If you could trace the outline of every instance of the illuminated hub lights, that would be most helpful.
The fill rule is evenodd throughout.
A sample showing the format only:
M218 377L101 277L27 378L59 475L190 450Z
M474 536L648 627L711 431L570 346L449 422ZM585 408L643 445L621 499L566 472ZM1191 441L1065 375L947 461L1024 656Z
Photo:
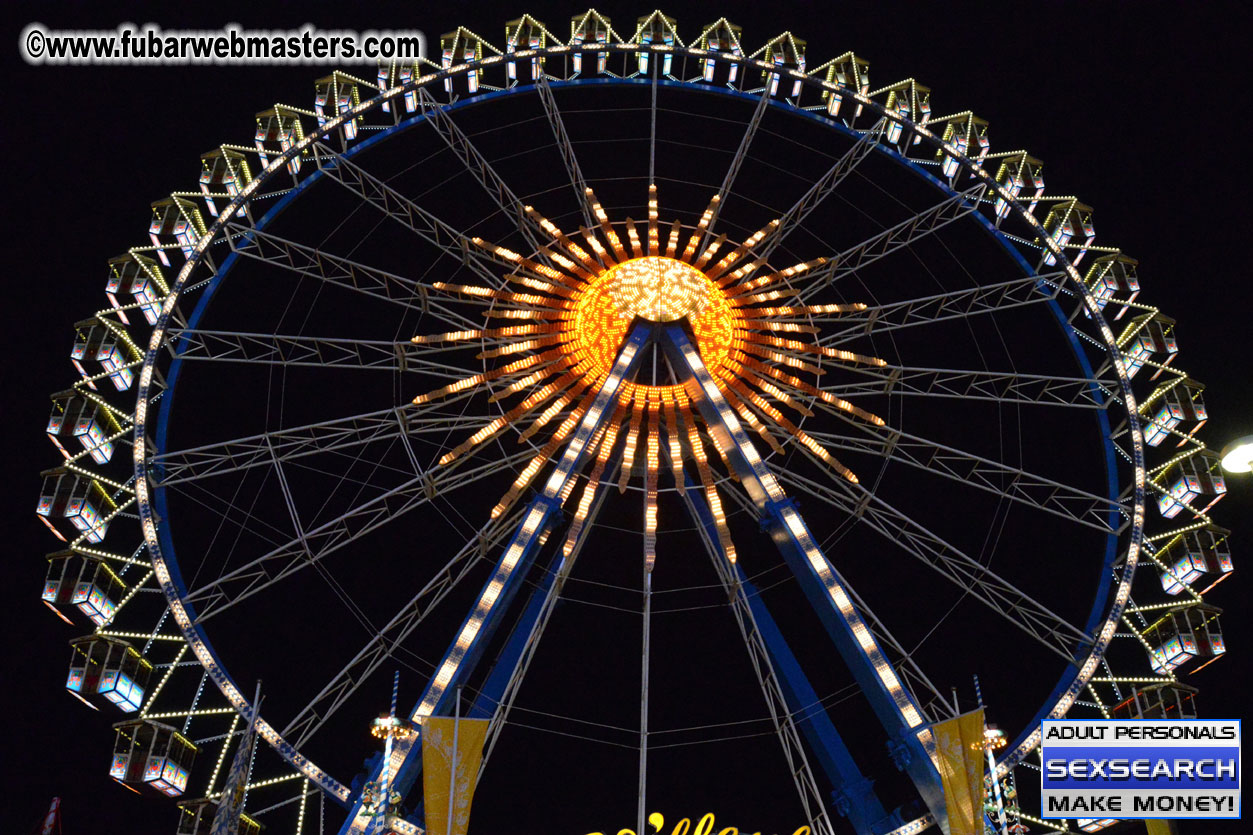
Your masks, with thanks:
M627 318L639 316L654 322L670 322L682 319L694 319L708 306L711 289L709 281L702 272L679 260L662 256L643 256L626 261L608 270L603 278L620 315Z
M492 401L523 398L497 418L486 423L440 460L447 465L513 426L528 439L569 409L577 421L590 407L584 392L603 390L635 319L657 323L686 322L701 358L733 409L775 450L781 448L772 433L793 437L810 453L851 481L857 478L816 441L804 434L773 403L807 415L803 401L815 396L859 418L881 426L881 419L827 394L797 375L821 375L823 360L883 366L883 360L822 347L801 339L814 331L804 323L809 316L864 309L864 305L787 305L786 299L795 294L788 282L827 260L820 258L773 272L752 250L778 230L777 219L736 245L722 234L704 243L720 199L714 196L695 228L661 223L656 186L649 186L646 228L629 220L615 225L591 189L585 195L596 225L570 235L529 205L524 213L552 239L534 259L476 237L470 242L512 266L506 282L523 290L443 283L433 285L438 292L493 301L486 317L502 325L413 338L417 344L481 342L480 359L508 359L507 363L418 396L414 403L428 403L483 384L498 382ZM577 441L592 446L587 455L599 461L607 459L606 441L623 443L622 490L634 476L654 485L665 457L674 473L680 473L682 458L709 466L700 438L682 427L703 426L683 385L643 384L626 379L615 381L616 402L599 408L622 412L612 430ZM559 421L549 443L516 480L493 514L503 513L541 472L573 424ZM563 483L568 472L559 467L552 476ZM662 228L669 228L662 255ZM676 258L685 230L689 238Z

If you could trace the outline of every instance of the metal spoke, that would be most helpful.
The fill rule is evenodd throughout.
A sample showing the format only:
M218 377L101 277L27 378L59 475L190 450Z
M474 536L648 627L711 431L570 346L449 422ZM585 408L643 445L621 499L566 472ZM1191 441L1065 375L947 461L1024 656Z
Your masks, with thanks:
M504 214L510 218L533 250L538 250L547 238L535 234L541 228L525 213L522 202L445 110L443 105L436 101L425 86L418 89L418 100L428 122L462 163L465 168L491 197Z
M589 537L600 509L609 493L608 487L615 481L616 473L612 471L604 476L584 519L584 524L568 555L560 560L546 591L542 607L532 626L521 654L504 687L490 720L479 771L480 779L495 744L507 721L518 692L557 602L580 554Z
M446 398L442 403L423 406L405 405L183 449L164 452L152 457L151 470L158 486L170 486L270 464L271 449L278 461L288 461L315 454L338 453L372 442L425 434L445 435L450 429L474 426L481 419L447 414L440 406L454 401ZM471 391L455 399L471 396Z
M231 224L227 238L233 251L241 255L270 264L305 277L312 278L394 304L432 314L456 328L476 328L479 324L440 302L429 284L377 268L309 246L296 243L271 233ZM472 300L458 298L458 302L474 304Z
M1080 650L1092 644L1092 638L978 561L930 531L862 486L843 483L837 487L787 471L778 471L779 480L787 482L859 520L937 572L963 591L994 611L1070 664L1080 654Z
M1108 406L1108 400L1098 400L1092 388L1101 384L1089 378L1031 374L1001 371L893 366L878 367L839 366L840 371L857 375L853 381L819 386L822 391L845 398L866 395L920 396L1013 403L1103 409Z
M696 525L701 541L726 592L743 641L763 694L775 732L779 740L808 823L819 833L834 833L826 810L827 800L819 789L796 725L796 716L789 707L765 642L736 570L730 563L718 540L710 535L695 504L692 489L681 489L681 494Z
M869 443L847 433L814 431L809 434L817 441L834 449L867 452L929 472L1107 533L1121 531L1130 521L1130 510L1121 503L1049 478L891 427L872 426L848 418L837 409L826 409L872 437ZM1110 511L1116 511L1123 520L1115 530L1110 527Z
M587 199L589 188L583 175L547 78L541 73L536 81L535 87L554 135L557 147L567 172L569 181L576 195L576 200L582 212L584 223L587 228L595 228L597 222Z
M713 230L745 159L750 145L761 123L771 98L768 85L762 89L753 114L746 127L740 143L733 157L717 194L717 200L711 203L711 212L702 248L713 234Z
M801 275L800 283L806 286L798 295L798 300L804 302L826 287L889 255L922 239L975 211L986 187L981 183L965 191L954 194L942 201L836 255L826 264Z
M415 372L451 379L458 379L466 375L465 367L429 360L428 355L480 349L480 342L447 346L418 346L409 341L388 341L212 330L187 330L169 327L170 346L175 357L189 360L303 366L325 368L347 368Z
M534 456L529 448L497 460L466 469L458 468L457 464L470 459L462 458L448 466L431 470L361 504L203 586L189 592L185 599L199 608L198 624L226 611L251 596L317 562L368 533L433 500L445 492L462 488L484 478L516 466Z
M820 177L802 197L779 218L778 226L757 249L757 257L767 259L789 234L796 230L809 214L821 204L858 166L877 146L884 123L882 119L868 130L860 135L852 147L832 164L830 168Z
M485 252L477 247L463 234L329 146L318 143L316 157L319 168L325 175L382 212L387 216L472 270L491 286L501 288L500 265Z
M866 335L877 335L901 329L977 316L1054 300L1061 294L1066 273L1057 272L1030 276L990 285L962 289L870 307L861 311L828 316L814 316L812 321L824 324L819 343L831 347L844 344Z
M519 511L506 518L494 520L485 525L415 594L319 692L289 723L282 731L284 738L293 739L296 747L302 747L358 689L360 685L400 647L432 611L491 549L495 548L517 523L521 515Z

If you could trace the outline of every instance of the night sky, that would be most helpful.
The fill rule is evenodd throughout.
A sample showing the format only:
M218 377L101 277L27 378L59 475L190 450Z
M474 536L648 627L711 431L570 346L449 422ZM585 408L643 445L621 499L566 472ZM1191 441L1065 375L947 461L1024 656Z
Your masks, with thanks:
M421 29L433 53L439 34L461 23L497 42L503 22L527 11L561 34L581 7L548 3L453 9L426 4L368 4L313 8L306 4L113 7L67 4L11 10L4 132L8 172L5 413L10 429L5 475L9 564L3 612L10 640L2 677L8 720L0 830L25 835L55 795L62 796L65 835L164 835L176 827L172 804L128 792L107 776L111 717L90 711L63 691L68 639L80 634L56 619L38 599L47 553L58 545L33 515L40 472L60 459L43 435L51 394L72 384L72 324L104 306L105 260L145 241L149 202L196 186L197 155L223 142L250 145L254 113L277 101L312 108L312 81L330 70L322 67L29 67L16 54L17 32L32 20L54 29L111 28L123 20L167 28L287 28L311 22L322 28ZM1253 297L1244 250L1253 232L1242 176L1247 18L1238 4L1051 2L1013 5L790 2L745 7L692 3L665 7L686 38L720 15L740 24L751 50L785 28L808 40L811 66L850 49L869 60L872 89L911 75L932 88L937 113L971 109L990 122L993 151L1023 148L1044 161L1049 193L1073 194L1094 207L1098 243L1117 246L1140 262L1141 298L1178 320L1179 365L1204 384L1210 420L1203 433L1211 449L1253 431L1253 388L1246 348ZM639 655L632 647L618 658L622 634L638 641L638 626L602 626L590 608L628 605L608 591L598 599L588 584L585 607L556 610L553 640L589 653L585 660L540 654L533 672L552 680L524 692L519 704L576 715L592 701L630 726ZM672 819L715 811L721 824L792 832L799 813L772 800L775 787L791 784L742 766L763 750L778 760L776 741L764 736L744 743L679 749L649 803ZM553 739L534 733L500 755L519 769L516 813L531 822L552 809L554 835L573 835L634 825L634 755L628 751L604 771L582 766L572 746L529 757L526 743ZM658 710L674 728L712 715L727 722L763 711L734 707L759 696L739 675L749 670L726 613L705 615L709 592L683 599L667 622L693 664L661 659ZM241 653L239 680L275 682L273 700L283 704L285 685L326 653L360 643L311 617L325 589L308 577L281 599L243 611L218 648ZM1251 630L1245 607L1253 481L1236 477L1214 517L1231 530L1236 576L1215 591L1230 655L1193 677L1203 717L1242 718L1246 713ZM851 568L912 634L949 605L926 584ZM376 563L340 564L341 580L365 606L404 591L402 564L386 553L416 536L406 530L375 544ZM211 374L182 407L190 438L226 437L220 423L253 418L246 405L220 397L230 379ZM1061 542L1040 542L1020 523L1005 545L1034 567L1022 574L1063 607L1072 577L1053 567ZM320 742L348 777L371 749L363 720ZM941 688L959 687L964 708L973 706L969 672L980 669L979 654L953 646L955 673L929 668ZM986 677L1012 682L1016 643L1009 635L988 636ZM989 710L1007 723L1038 705L1004 685ZM354 707L365 717L387 707L391 667ZM913 494L924 518L949 513L943 493L932 488ZM651 7L600 6L621 33ZM283 220L344 236L313 209ZM672 584L688 589L713 581L709 570L677 571ZM562 679L574 665L599 672L600 690ZM607 568L597 579L613 584L638 582L635 566ZM1184 833L1239 831L1235 821L1182 825ZM415 699L422 663L402 669L402 688ZM511 810L497 810L479 832L508 831ZM694 537L680 533L662 542L675 554L696 548ZM588 148L588 170L613 164L613 151ZM689 215L704 208L675 188L671 206ZM467 130L488 128L491 112L466 111ZM606 185L607 206L644 198ZM610 510L603 524L632 527L630 512ZM394 319L378 339L398 338L410 323ZM425 531L433 549L454 541L450 532ZM325 396L345 402L368 399L364 392L331 391ZM1067 466L1068 441L1059 440L1052 465ZM768 191L768 167L744 175ZM768 545L741 519L746 542ZM964 610L947 627L956 636L966 626ZM751 112L738 103L726 112L741 121ZM507 794L507 780L489 776L492 788ZM583 809L576 818L557 814L566 805ZM977 437L975 428L957 428L955 438ZM914 420L945 419L920 408ZM834 672L819 692L842 685ZM1094 576L1080 581L1085 604ZM720 142L734 148L740 127ZM727 222L754 228L755 216ZM548 131L542 119L522 129ZM782 587L780 606L796 603ZM933 660L951 650L931 645Z

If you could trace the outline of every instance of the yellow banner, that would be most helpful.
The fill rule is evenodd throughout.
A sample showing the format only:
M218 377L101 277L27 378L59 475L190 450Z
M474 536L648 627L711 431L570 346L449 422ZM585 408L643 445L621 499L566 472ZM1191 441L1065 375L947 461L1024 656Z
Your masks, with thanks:
M984 719L983 708L973 711L934 725L933 730L936 740L940 774L943 783L950 835L982 835L985 754L983 737Z
M480 719L459 719L431 716L422 721L422 740L425 821L427 835L466 835L472 800L489 720ZM450 786L450 777L455 773L455 785ZM450 827L449 815L450 808L452 820Z
M1177 830L1173 827L1170 820L1160 819L1152 819L1143 821L1145 822L1148 835L1175 835Z

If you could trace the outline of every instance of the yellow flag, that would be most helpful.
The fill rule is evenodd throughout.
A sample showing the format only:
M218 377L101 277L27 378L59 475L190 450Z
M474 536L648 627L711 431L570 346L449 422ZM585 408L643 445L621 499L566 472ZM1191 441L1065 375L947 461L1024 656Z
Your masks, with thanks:
M934 725L933 730L936 740L940 774L943 783L950 835L982 835L982 827L984 788L984 746L983 737L984 711L981 708Z
M1145 822L1148 835L1175 835L1176 829L1171 825L1171 821L1163 819L1152 819L1143 821Z
M465 835L489 720L431 716L422 721L422 740L425 821L427 835ZM449 819L451 793L452 824ZM450 786L451 778L455 773L455 784Z

